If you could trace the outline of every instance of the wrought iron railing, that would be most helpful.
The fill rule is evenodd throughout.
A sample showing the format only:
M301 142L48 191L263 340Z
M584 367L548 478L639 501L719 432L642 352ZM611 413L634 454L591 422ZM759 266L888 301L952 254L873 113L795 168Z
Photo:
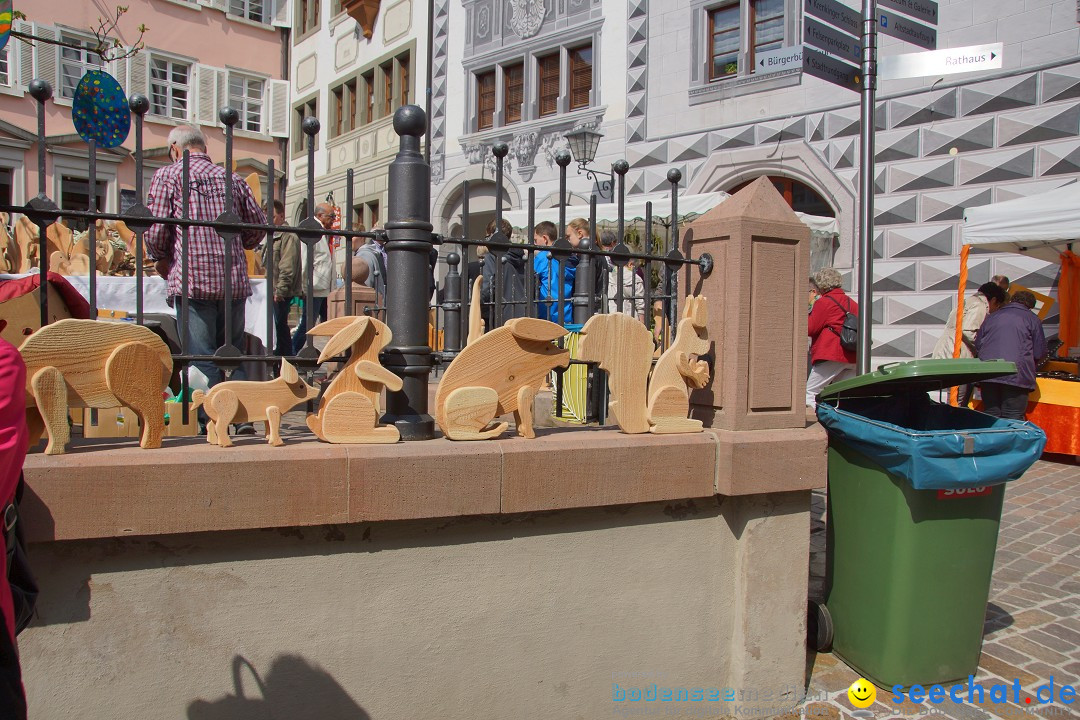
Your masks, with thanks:
M426 439L434 436L434 423L427 411L428 385L432 370L453 360L466 340L470 289L467 267L474 248L486 246L496 262L490 301L484 304L492 329L514 314L534 315L546 299L539 296L533 262L537 253L549 253L562 263L576 263L578 279L569 298L559 277L557 297L549 298L562 322L566 303L571 303L573 323L584 324L595 313L608 312L611 299L618 310L641 303L646 324L655 329L659 342L666 343L673 336L678 315L678 269L693 266L706 275L712 268L711 257L685 258L679 250L678 188L683 176L676 168L669 171L671 228L660 249L654 249L652 203L646 207L644 249L634 251L625 242L626 161L615 163L618 210L615 247L609 251L597 249L596 196L590 199L589 237L575 247L566 239L567 176L570 154L564 150L554 157L559 169L559 219L555 244L514 243L500 230L479 240L473 232L468 181L462 186L462 236L448 237L433 233L430 218L430 168L419 149L426 122L422 108L407 105L396 112L393 127L400 137L399 153L389 166L387 222L382 230L353 231L353 169L346 170L345 229L326 229L315 217L314 153L320 125L316 117L303 120L307 154L306 207L310 214L296 226L244 223L234 210L233 173L226 172L225 212L213 219L193 217L188 203L191 157L186 149L180 159L183 206L179 217L155 217L147 206L143 185L143 122L150 103L138 94L128 100L135 127L135 189L137 203L118 213L103 212L91 191L86 210L60 209L47 193L45 108L53 93L47 82L34 80L28 89L37 106L38 194L24 206L0 205L0 212L25 215L39 230L38 269L43 275L49 266L47 228L62 218L86 221L92 230L97 220L120 220L135 233L136 323L144 324L144 234L157 224L181 229L181 290L176 311L180 346L172 357L181 370L194 362L210 362L228 373L246 362L274 363L274 302L266 301L266 345L261 353L246 353L231 343L232 306L245 298L234 298L230 271L240 232L256 230L267 236L267 295L271 295L275 273L272 248L277 233L296 232L307 258L304 288L306 327L314 326L314 252L316 243L335 236L344 240L344 295L346 313L354 308L352 274L356 241L383 242L386 253L386 276L379 280L382 268L371 268L376 301L363 312L384 317L394 336L381 358L384 365L403 378L403 390L388 394L385 421L396 423L404 440ZM193 227L212 228L223 241L225 342L210 356L190 353L189 235ZM514 246L522 251L524 299L504 300L503 260ZM231 168L237 111L224 107L219 114L225 136L224 168ZM319 354L309 334L302 349L290 359L309 373L315 369ZM631 260L639 261L643 269L642 293L624 293L624 275ZM595 262L617 276L615 297L608 296L607 286L594 288ZM432 291L431 249L442 246L447 270ZM507 144L493 145L496 188L502 188ZM88 282L90 318L98 317L96 273L92 256ZM276 197L274 160L269 159L266 207L272 211ZM88 142L88 186L95 189L97 177L95 142ZM534 236L535 189L529 188L526 239ZM188 419L188 373L180 371L185 423ZM41 325L48 324L48 292L40 292ZM502 192L496 192L496 228L501 227L504 210ZM658 269L660 282L653 288L653 267ZM441 336L433 351L428 338ZM654 320L653 307L658 304L663 311ZM434 311L434 328L429 328L429 311Z

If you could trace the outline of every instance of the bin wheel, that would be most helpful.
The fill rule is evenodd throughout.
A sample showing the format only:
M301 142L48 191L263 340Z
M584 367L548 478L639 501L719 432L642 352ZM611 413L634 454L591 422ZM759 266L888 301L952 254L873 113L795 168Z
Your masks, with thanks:
M832 646L834 631L834 625L830 614L825 604L811 600L809 602L807 628L807 639L808 645L818 652L829 652Z

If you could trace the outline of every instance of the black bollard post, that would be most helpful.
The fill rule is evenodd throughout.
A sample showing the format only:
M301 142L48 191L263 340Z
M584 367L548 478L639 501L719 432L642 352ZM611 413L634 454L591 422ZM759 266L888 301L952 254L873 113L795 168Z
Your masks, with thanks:
M393 335L393 342L384 350L382 361L385 366L404 380L401 392L388 393L387 410L382 422L396 425L404 441L430 439L434 437L434 420L428 413L428 379L432 366L432 351L428 344L428 303L430 295L430 253L433 247L430 217L430 168L420 151L420 140L426 129L426 117L422 107L408 105L397 109L392 125L400 138L399 152L389 168L388 196L386 293L387 323Z
M462 257L454 251L445 256L448 269L444 282L443 289L444 333L445 333L443 348L446 355L456 355L461 349L461 319L462 307L460 295L460 274L458 268Z

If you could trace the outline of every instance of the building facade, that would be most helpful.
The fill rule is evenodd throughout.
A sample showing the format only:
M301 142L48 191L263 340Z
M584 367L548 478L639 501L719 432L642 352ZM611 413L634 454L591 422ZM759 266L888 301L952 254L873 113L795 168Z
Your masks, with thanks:
M520 208L532 186L541 207L555 203L559 171L553 160L567 130L586 126L604 133L593 165L603 169L622 157L630 162L626 191L632 197L668 188L667 169L679 168L684 192L730 191L756 176L769 176L797 210L835 216L841 228L830 262L841 269L851 290L858 258L859 95L794 69L767 75L755 73L755 58L762 52L801 43L806 20L799 0L436 0L436 30L449 36L444 63L437 48L435 66L447 68L443 84L436 74L435 123L445 134L433 133L433 218L438 231L460 232L461 182L470 180L473 211L493 209L495 194L489 147L500 140L510 144L509 169L501 192L509 207ZM874 363L928 356L955 302L964 209L1038 193L1075 181L1080 173L1080 27L1074 1L982 2L939 0L938 49L1003 42L1001 70L879 82L876 122L874 262ZM972 289L998 273L1034 290L1054 288L1058 266L1017 255L972 254L968 283ZM881 57L922 50L882 34L879 40ZM571 165L567 188L582 200L595 190ZM1055 332L1056 308L1047 320L1048 333Z
M237 171L244 176L256 172L266 185L268 160L272 158L280 169L289 120L289 87L284 78L282 17L286 7L263 0L148 0L130 5L109 38L128 48L138 43L140 25L145 25L144 48L132 56L107 62L90 50L97 44L91 29L99 25L101 13L112 13L116 7L51 0L39 0L26 8L27 21L15 20L13 30L38 39L12 37L0 55L0 199L21 205L37 194L39 173L46 175L46 192L63 209L86 210L90 199L86 146L72 125L72 96L85 71L105 70L117 79L129 97L137 92L150 98L150 110L145 116L143 194L154 171L168 162L167 136L179 124L199 125L207 135L209 155L217 162L224 161L224 135L217 111L228 104L241 112L236 126L233 156ZM97 208L114 213L136 201L134 128L120 148L97 150ZM46 103L46 167L37 167L37 104L25 91L32 79L46 79L53 86L53 98Z
M422 0L355 1L343 4L340 0L295 0L293 10L291 131L288 150L290 183L286 196L287 216L298 221L310 214L307 209L308 175L313 174L315 203L329 201L341 210L344 224L347 170L354 170L354 224L369 229L382 225L387 199L387 168L398 148L398 137L392 127L393 112L404 104L426 104L428 7ZM314 166L309 166L307 139L302 130L303 119L316 116L322 127L315 141ZM360 6L362 22L345 11L348 4Z

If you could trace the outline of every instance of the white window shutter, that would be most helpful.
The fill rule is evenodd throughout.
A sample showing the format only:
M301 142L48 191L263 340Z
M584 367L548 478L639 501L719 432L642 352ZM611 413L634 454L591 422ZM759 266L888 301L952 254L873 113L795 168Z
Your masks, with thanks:
M14 39L17 44L18 70L18 76L12 75L12 86L19 85L26 87L34 78L33 54L34 49L30 42L22 38ZM13 24L13 29L24 34L33 34L32 23L16 20ZM16 48L10 48L9 53L9 64L14 55Z
M54 89L54 96L58 98L60 94L59 81L59 46L45 42L35 42L33 50L34 78L48 81ZM53 27L36 23L33 26L33 34L37 37L46 40L59 40L59 32Z
M217 124L218 111L224 99L219 97L219 86L223 83L218 79L225 76L224 70L201 64L195 67L195 120L199 123L205 125L213 125Z
M288 0L273 0L272 7L271 24L275 27L291 28L292 24L292 14L291 16L292 3Z
M124 91L126 96L130 98L133 92L129 86L129 67L128 58L113 59L109 62L105 69L113 76Z
M281 80L269 80L268 96L269 100L267 104L268 110L268 121L269 135L284 138L289 136L289 127L290 105L289 99L290 93L289 82Z
M149 79L149 53L144 50L139 52L127 59L129 89L128 90L128 96L138 93L143 95L149 98L150 94Z

